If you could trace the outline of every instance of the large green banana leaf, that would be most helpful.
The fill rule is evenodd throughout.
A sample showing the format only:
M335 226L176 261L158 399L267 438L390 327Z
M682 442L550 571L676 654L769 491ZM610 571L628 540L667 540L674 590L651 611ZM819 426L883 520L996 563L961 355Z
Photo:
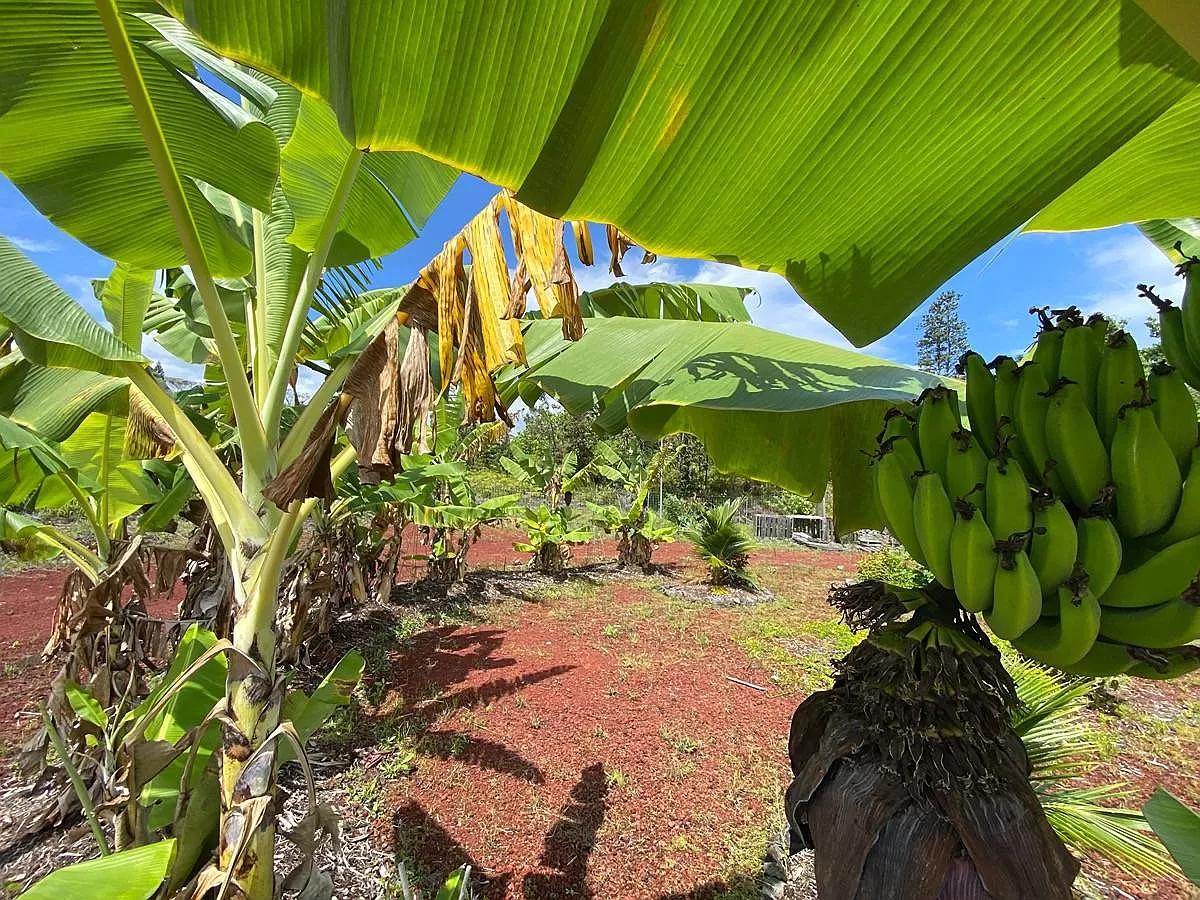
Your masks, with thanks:
M68 465L79 473L79 479L93 486L106 523L115 523L132 514L144 506L162 499L163 491L146 473L140 461L127 458L124 453L127 418L97 411L88 416L74 433L59 445L59 452ZM71 503L74 498L57 476L51 476L38 493L37 504L38 509L60 509Z
M25 0L0 0L0 19L4 24L4 39L0 43L0 168L41 212L65 230L105 256L150 269L185 263L184 254L94 3L88 0L29 3ZM268 128L249 113L178 69L150 45L156 34L142 19L125 17L140 67L215 276L238 275L250 270L252 253L236 235L235 226L204 196L201 182L259 208L267 206L278 168L278 148ZM121 10L136 13L157 11L156 5L145 0L122 0Z
M579 299L582 314L586 317L630 316L639 318L684 319L704 321L752 321L745 305L745 298L752 289L734 286L694 283L665 283L635 284L616 282L609 287L582 293Z
M71 864L53 872L33 885L23 896L29 900L58 900L87 897L91 900L146 900L153 895L167 876L175 850L176 839L170 838L97 858Z
M0 416L8 418L49 441L61 441L74 431L88 414L98 409L124 409L127 381L87 371L59 368L48 368L34 365L18 351L0 359Z
M517 385L528 403L545 391L575 414L599 408L599 427L614 432L626 424L646 440L681 431L698 436L720 470L772 482L803 494L820 495L832 480L838 533L879 525L867 462L886 409L939 382L935 376L877 358L745 324L612 318L587 320L584 338L573 343L563 341L557 323L533 321L524 329L530 370L509 373L504 385L509 394Z
M1140 231L1174 262L1178 263L1182 261L1180 254L1174 247L1178 243L1183 254L1200 257L1200 218L1188 218L1169 220L1155 220L1139 223Z
M273 79L266 79L274 98L263 114L281 149L280 174L263 225L263 270L260 274L259 294L267 299L263 313L268 349L277 358L310 252L314 248L341 173L354 147L341 135L332 110L323 103ZM413 238L448 191L458 173L454 169L412 152L380 152L367 153L354 179L326 263L331 266L346 265L391 253Z
M118 374L121 362L145 362L136 350L125 345L95 320L7 239L0 234L0 321L12 330L17 345L28 360L38 365L80 369L111 375Z
M1197 90L1166 112L1149 128L1137 135L1038 214L1028 226L1029 230L1062 231L1093 228L1160 218L1178 218L1195 215L1200 208L1197 195L1189 186L1200 184L1200 90Z
M152 299L155 271L151 269L139 269L119 262L108 278L95 283L96 293L106 319L111 324L113 332L124 345L139 350L141 346L143 322Z
M361 0L349 5L310 0L164 0L164 6L220 52L273 74L330 104L347 139L372 151L416 149L518 191L518 199L550 215L615 223L638 243L668 255L712 258L782 273L816 309L859 345L884 335L954 272L1103 166L1106 184L1132 178L1140 193L1089 189L1067 201L1043 227L1095 227L1108 222L1189 214L1200 208L1200 179L1192 178L1200 135L1159 119L1198 88L1200 64L1133 0L880 0L783 3L760 0L534 0L509 7L476 0ZM1168 136L1193 149L1163 152Z

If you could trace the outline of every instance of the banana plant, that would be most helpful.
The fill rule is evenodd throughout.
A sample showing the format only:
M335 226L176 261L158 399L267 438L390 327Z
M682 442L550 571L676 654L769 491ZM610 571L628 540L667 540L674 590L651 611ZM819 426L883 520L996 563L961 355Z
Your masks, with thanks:
M632 495L628 508L624 510L612 505L605 506L588 503L594 521L601 529L618 537L618 565L624 568L637 567L648 574L652 569L651 559L654 545L661 542L673 540L677 530L674 524L659 519L647 505L649 494L664 467L668 465L679 452L679 448L660 447L645 466L641 466L639 459L626 459L608 443L597 446L597 456L600 460L597 470L600 475L618 484Z
M591 536L590 531L575 526L575 515L569 507L554 508L545 503L535 507L523 507L519 512L518 520L526 532L525 540L514 542L514 550L534 554L530 564L538 573L554 576L562 575L570 558L570 545L586 542Z
M167 295L178 317L154 321L204 359L209 377L222 385L235 438L232 470L162 384L149 371L139 348L151 298L125 304L121 328L105 331L6 240L0 239L0 312L23 356L37 366L73 369L121 382L138 391L177 441L182 462L209 510L232 570L236 609L223 714L227 723L221 757L219 815L225 829L214 869L224 890L259 899L273 894L274 786L285 691L276 659L275 611L283 566L300 524L303 502L277 505L264 498L265 485L292 461L351 368L357 335L347 335L314 402L294 421L289 442L283 433L287 389L312 322L314 298L327 270L382 256L411 239L455 180L455 170L409 152L364 153L341 138L332 109L281 83L248 73L210 54L173 20L136 5L105 0L16 17L21 24L0 61L0 71L27 66L21 104L7 105L0 123L6 173L45 214L129 271L174 270ZM80 142L55 154L13 150L13 136L32 119L69 122ZM75 52L66 69L54 70L38 42L46 34L67 36ZM237 92L245 105L231 102L200 79L200 67ZM91 149L122 152L121 168L87 164ZM30 171L36 157L55 184L53 195L40 192ZM354 462L352 452L325 466L328 479ZM89 90L65 95L52 86L62 77Z
M532 451L517 445L512 445L507 456L501 457L500 464L509 473L543 495L548 506L553 510L570 503L573 490L592 476L595 468L595 460L580 468L577 454L573 450L561 455L550 447Z
M1182 178L1139 178L1162 133L1188 133L1199 66L1149 16L1114 0L1073 0L1072 9L1022 16L996 0L961 16L915 16L912 26L936 52L920 59L930 72L967 70L970 79L943 79L927 96L915 90L937 81L888 70L900 56L877 51L898 23L862 10L840 18L824 51L805 55L807 72L764 66L769 84L745 93L744 81L708 64L711 33L728 35L721 59L779 59L796 33L826 31L818 17L797 25L782 7L765 21L732 0L687 16L647 15L641 5L554 3L508 19L492 40L519 52L496 55L479 38L479 17L431 5L432 20L447 24L413 69L429 91L396 91L395 64L429 42L429 20L405 10L281 3L164 2L170 17L134 0L41 4L1 0L7 36L0 48L0 168L46 217L97 251L134 269L188 272L171 290L190 317L163 321L162 341L180 339L224 388L234 440L231 468L148 369L139 344L102 328L6 241L0 240L0 315L22 353L35 364L131 383L170 429L227 552L235 599L220 776L222 844L207 884L257 900L273 893L275 744L284 725L275 615L282 569L311 501L356 460L368 474L391 471L396 438L372 412L397 410L396 360L405 348L403 417L407 429L432 392L423 336L438 329L438 390L461 382L470 422L504 415L491 375L529 359L518 325L529 289L560 335L577 339L584 328L556 214L618 222L669 250L775 267L858 342L880 336L957 267L1058 197L1063 204L1043 227L1094 227L1099 220L1176 215ZM286 397L323 280L344 267L382 256L409 240L445 194L456 172L433 159L451 160L520 192L499 195L360 336L329 359L325 381L285 434ZM1009 52L978 56L975 38L999 32L1004 47L1021 48L1027 34L1077 47L1066 70L1050 72L1055 89L983 124L974 113L1027 57ZM890 130L871 108L847 138L841 105L808 102L812 83L824 83L833 98L863 79L900 89ZM502 211L519 234L517 292L496 229ZM982 144L1025 148L999 179L975 149ZM846 147L844 164L813 170L802 156L814 146ZM352 405L356 446L330 458L331 439ZM662 125L627 134L612 123L635 105ZM551 47L532 15L580 38L566 53ZM844 210L857 202L872 209L872 243ZM912 196L940 196L952 214L931 221ZM718 108L737 118L715 137L702 110ZM928 165L929 135L962 152ZM776 130L749 145L738 122L765 122ZM1116 115L1078 117L1081 93ZM615 273L630 238L609 227ZM627 172L676 171L630 190ZM682 93L662 72L690 72L697 82ZM575 230L579 260L592 256L586 225ZM913 178L879 178L921 161ZM786 217L800 207L811 210L802 229ZM506 123L514 109L528 114L518 130ZM726 22L746 20L760 27L729 30ZM1130 47L1143 65L1126 64Z
M461 583L467 571L467 554L470 547L480 536L482 527L496 524L511 518L519 498L515 495L505 495L477 501L468 497L458 502L435 502L416 509L415 522L429 531L430 548L427 559L427 578L435 584L450 585Z

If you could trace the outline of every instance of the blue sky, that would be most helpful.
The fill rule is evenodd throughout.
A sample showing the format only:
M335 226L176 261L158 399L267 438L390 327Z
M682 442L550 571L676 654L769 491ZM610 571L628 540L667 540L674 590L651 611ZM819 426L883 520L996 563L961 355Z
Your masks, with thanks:
M1139 342L1147 337L1141 321L1152 312L1148 303L1136 297L1136 282L1156 283L1163 294L1178 299L1181 287L1165 257L1129 225L1087 233L1014 235L976 260L942 287L959 291L971 345L989 359L1000 353L1018 353L1031 341L1035 326L1027 311L1031 305L1078 305L1087 312L1101 311L1127 319ZM637 265L641 255L636 250L627 256L626 281L695 281L741 285L757 290L747 300L756 323L775 330L848 347L849 343L810 309L780 276L704 261L663 258L648 268ZM0 180L0 230L38 263L52 278L98 316L100 311L91 294L90 279L106 275L111 264L47 222L7 180ZM386 258L373 286L404 285L441 247L444 242L487 202L495 188L472 176L461 177L418 239ZM914 363L920 308L888 336L865 351L903 363ZM606 268L607 251L599 235L597 265L575 269L584 290L608 285L613 281ZM189 374L149 340L144 352L163 361L169 374Z

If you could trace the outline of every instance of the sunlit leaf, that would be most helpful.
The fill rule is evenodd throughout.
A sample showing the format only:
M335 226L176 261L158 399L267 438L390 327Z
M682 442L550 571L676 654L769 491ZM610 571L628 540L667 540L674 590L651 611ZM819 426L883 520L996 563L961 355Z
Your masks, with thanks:
M1200 814L1189 808L1164 789L1158 788L1142 810L1153 829L1167 847L1186 875L1195 884L1200 886Z
M575 415L599 407L598 427L614 432L627 424L649 441L678 431L698 435L719 470L775 483L804 495L821 495L831 479L838 533L879 525L866 460L888 406L913 398L937 378L888 361L743 324L610 318L587 320L584 337L576 343L563 342L553 322L530 322L524 330L531 367L527 373L507 375L504 384L510 393L516 381L553 396Z
M146 900L153 895L167 874L175 846L175 839L167 839L107 856L70 865L53 872L38 882L21 896L30 900L64 900L68 898L88 898L92 900Z
M144 362L139 352L121 343L29 260L7 239L0 235L0 319L12 330L17 343L26 359L39 365L81 369L112 375L118 373L121 362Z
M605 0L530 0L504 12L480 0L411 4L372 0L332 6L319 0L166 0L164 5L222 53L265 70L330 103L348 140L371 151L415 149L516 191L519 200L551 216L615 223L638 243L665 255L712 258L782 273L812 305L857 344L885 334L954 273L1090 174L1197 87L1200 65L1132 0L1028 0L772 3L743 0L624 2ZM1200 205L1200 178L1138 198L1136 217L1125 191L1089 206L1089 219L1130 220L1192 214ZM1109 166L1144 184L1147 160L1131 152Z
M36 3L2 0L0 15L5 27L0 49L0 168L43 214L64 230L107 257L151 269L185 263L181 244L94 3L82 0ZM143 78L149 91L214 275L238 275L250 270L251 251L237 236L237 228L206 199L198 183L202 182L254 206L266 207L278 168L278 148L268 128L241 107L177 69L151 47L160 37L143 21L128 15L125 20ZM160 12L154 4L141 0L120 3L125 12Z

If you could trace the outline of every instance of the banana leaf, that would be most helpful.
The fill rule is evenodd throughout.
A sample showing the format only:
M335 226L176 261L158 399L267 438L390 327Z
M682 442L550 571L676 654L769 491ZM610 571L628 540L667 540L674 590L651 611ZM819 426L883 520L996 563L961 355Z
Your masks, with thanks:
M615 433L627 424L647 441L682 431L697 435L721 471L772 482L804 495L820 495L831 480L838 533L879 526L867 460L887 407L913 398L940 379L899 364L745 324L612 318L588 320L582 340L564 343L554 322L530 322L525 329L529 371L509 371L501 381L506 397L519 392L528 404L545 392L574 414L599 409L598 428Z
M705 321L752 321L745 305L745 298L752 289L733 286L695 283L668 283L632 284L618 281L609 287L583 293L578 300L584 317L630 316L640 318L682 319Z
M166 876L175 850L175 839L167 839L110 855L73 864L53 872L38 882L21 896L30 900L58 900L87 897L91 900L146 900L153 895Z
M519 200L551 216L613 223L640 245L666 255L710 258L783 273L814 308L859 346L884 335L961 267L1067 194L1042 227L1092 228L1111 222L1190 215L1200 206L1198 132L1179 128L1200 80L1200 63L1171 36L1187 30L1129 0L1022 0L772 3L726 0L698 4L679 0L531 0L505 13L483 0L433 0L417 4L377 0L331 5L318 0L164 0L164 7L220 53L274 75L330 105L345 138L360 149L420 151L516 191ZM1141 0L1147 8L1170 11L1168 0ZM1104 195L1100 184L1122 185L1132 186Z
M0 18L5 24L5 39L0 48L0 169L47 218L104 256L148 269L176 266L187 261L95 5L81 0L45 4L2 0ZM191 71L183 71L153 48L157 33L135 15L124 16L136 57L215 276L241 275L250 269L252 256L235 223L206 197L201 182L257 208L267 207L278 169L278 148L269 129L250 112L203 84ZM160 13L156 5L145 0L121 0L122 13Z

